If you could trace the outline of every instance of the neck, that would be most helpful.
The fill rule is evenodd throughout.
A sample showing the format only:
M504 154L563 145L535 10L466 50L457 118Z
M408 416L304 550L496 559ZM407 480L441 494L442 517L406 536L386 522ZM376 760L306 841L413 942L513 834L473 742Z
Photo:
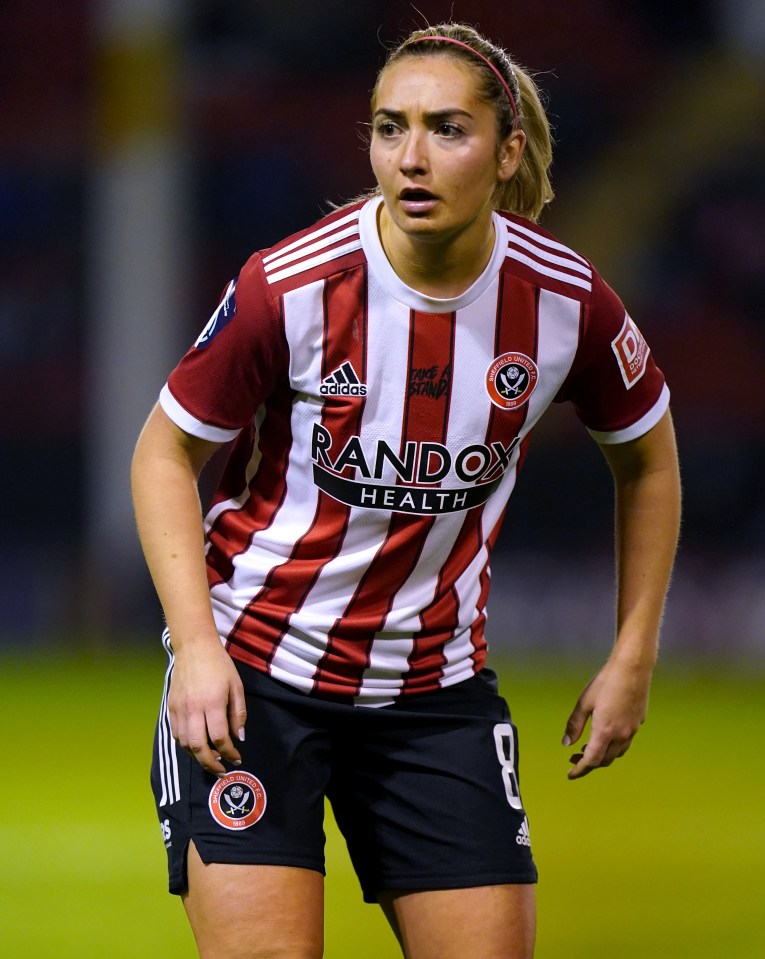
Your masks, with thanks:
M471 225L470 229L456 235L444 238L418 237L403 232L394 225L382 202L378 216L378 229L383 249L392 267L403 282L424 295L443 299L453 298L465 292L481 274L490 260L494 246L494 229L491 215Z

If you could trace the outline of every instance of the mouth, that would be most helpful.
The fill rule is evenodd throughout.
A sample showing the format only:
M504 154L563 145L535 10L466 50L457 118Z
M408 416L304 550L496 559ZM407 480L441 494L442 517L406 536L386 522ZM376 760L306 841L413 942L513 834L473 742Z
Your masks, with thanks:
M415 215L428 213L434 208L438 201L438 197L427 190L423 188L405 188L399 192L399 199L401 206L408 214Z

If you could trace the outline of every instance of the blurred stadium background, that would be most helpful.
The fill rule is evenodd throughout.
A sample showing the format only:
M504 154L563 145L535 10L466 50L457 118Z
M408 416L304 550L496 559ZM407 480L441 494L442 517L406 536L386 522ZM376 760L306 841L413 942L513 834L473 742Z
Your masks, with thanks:
M761 764L729 751L764 727L765 646L765 7L760 0L579 0L563 4L477 0L260 3L232 0L5 0L0 5L0 399L3 454L0 559L0 712L7 715L19 769L32 761L26 746L31 735L43 761L54 733L57 785L47 779L40 816L47 829L30 840L30 811L15 792L0 808L5 859L0 881L13 907L0 922L0 953L29 957L99 955L119 931L119 918L77 922L68 907L44 931L30 927L22 905L67 884L79 900L83 874L165 929L166 913L145 911L161 891L159 855L129 862L128 894L113 857L101 864L96 823L116 831L123 801L104 818L104 793L142 803L131 763L144 775L145 736L149 736L161 659L155 651L160 613L140 558L129 502L128 465L138 431L170 368L204 325L223 287L253 250L315 220L328 206L372 185L360 131L384 48L414 27L452 17L476 24L539 74L556 132L555 201L541 223L592 259L626 302L669 378L684 472L686 525L666 622L656 710L669 726L647 732L634 768L590 789L579 819L559 767L549 782L565 812L546 794L544 757L526 788L539 794L540 841L561 890L544 923L565 911L567 926L539 943L542 959L583 956L762 956L748 899L730 897L700 940L690 894L701 874L736 885L736 862L748 862L751 875L765 866ZM534 724L559 733L579 686L608 645L612 619L610 481L596 449L567 410L555 410L538 432L496 553L489 637ZM644 927L669 876L690 895L673 914L682 935L670 948L659 918L655 940L589 939L604 913ZM563 836L565 822L589 836L603 803L621 810L628 827L580 848ZM692 795L692 822L677 813L689 800L672 757L659 764L669 741L686 753L687 774L715 807L702 830L701 796ZM151 806L129 813L128 843L155 851ZM105 784L90 792L100 810L85 815L67 778L88 770ZM180 926L177 940L144 937L141 955L186 956L189 945ZM603 883L624 848L628 876ZM594 893L577 857L590 861L601 885ZM726 854L704 847L705 828L714 832ZM677 823L674 846L657 815ZM650 875L629 872L638 861L656 866ZM577 677L561 694L561 673Z

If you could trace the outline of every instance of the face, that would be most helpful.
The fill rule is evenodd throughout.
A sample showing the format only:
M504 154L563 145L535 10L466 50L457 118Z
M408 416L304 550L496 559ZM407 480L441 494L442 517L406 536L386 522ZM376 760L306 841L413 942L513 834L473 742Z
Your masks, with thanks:
M391 229L401 231L411 239L430 242L447 241L461 234L490 230L493 195L498 181L510 179L519 164L524 142L522 133L511 134L497 149L496 111L477 97L477 77L470 67L450 56L412 56L386 68L379 81L374 101L371 163L384 199L384 215L389 216Z

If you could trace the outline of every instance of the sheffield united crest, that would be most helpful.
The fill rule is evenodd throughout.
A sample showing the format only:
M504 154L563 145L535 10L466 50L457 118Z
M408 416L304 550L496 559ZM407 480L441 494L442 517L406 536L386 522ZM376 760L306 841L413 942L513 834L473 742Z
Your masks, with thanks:
M240 830L248 828L260 820L265 811L267 799L264 787L258 779L250 773L242 771L235 771L228 774L216 782L210 793L208 805L211 814L218 824L229 830Z
M524 354L515 352L507 352L496 358L489 367L486 377L486 388L492 403L501 409L512 410L527 402L536 385L538 378L538 370L534 361Z

